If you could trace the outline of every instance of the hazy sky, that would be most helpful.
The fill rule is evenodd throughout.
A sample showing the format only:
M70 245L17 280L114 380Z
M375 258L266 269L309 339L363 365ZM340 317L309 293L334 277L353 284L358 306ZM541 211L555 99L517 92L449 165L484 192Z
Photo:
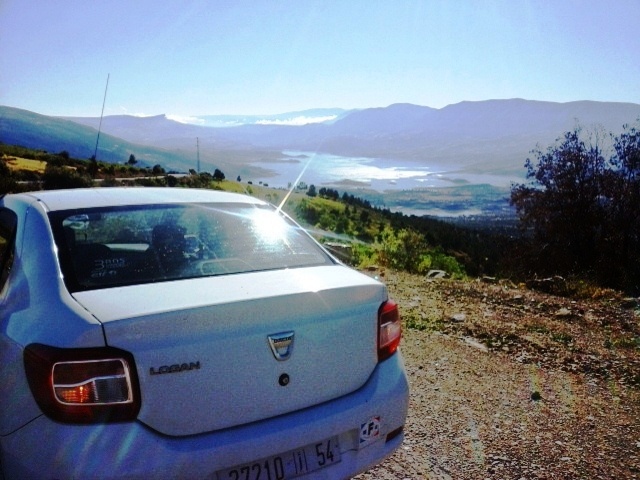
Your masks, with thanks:
M406 102L438 108L465 100L516 98L562 102L578 100L616 101L640 103L640 0L345 0L325 1L303 0L193 0L189 1L129 0L0 0L0 103L49 115L100 116L106 80L109 75L105 114L167 114L183 116L211 114L269 114L320 107L367 108Z

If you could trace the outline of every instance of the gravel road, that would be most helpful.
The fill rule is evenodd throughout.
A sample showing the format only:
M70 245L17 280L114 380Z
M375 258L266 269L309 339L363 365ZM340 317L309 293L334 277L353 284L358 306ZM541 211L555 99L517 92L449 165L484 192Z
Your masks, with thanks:
M480 342L463 335L405 328L402 348L410 381L411 394L405 441L402 447L383 464L354 478L359 480L428 479L640 479L640 389L636 386L628 387L609 379L568 371L540 362L527 362L513 352L489 350ZM447 302L441 286L413 279L411 284L388 274L386 280L392 295L399 303L430 316L429 309L439 309L441 317L458 310L471 319L485 309L486 305L469 304L452 306Z

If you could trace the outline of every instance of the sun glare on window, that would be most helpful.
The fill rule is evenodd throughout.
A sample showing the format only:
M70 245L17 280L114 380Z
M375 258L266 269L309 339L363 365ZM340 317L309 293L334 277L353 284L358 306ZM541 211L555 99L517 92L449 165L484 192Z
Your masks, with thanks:
M281 242L286 242L290 227L282 217L274 212L261 210L257 210L252 213L250 219L252 223L252 227L258 239L267 244L273 244Z

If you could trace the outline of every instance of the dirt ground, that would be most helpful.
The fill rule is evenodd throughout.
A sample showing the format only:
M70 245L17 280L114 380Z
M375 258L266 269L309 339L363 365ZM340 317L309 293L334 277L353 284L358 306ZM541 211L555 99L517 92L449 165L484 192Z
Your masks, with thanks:
M545 294L508 284L441 280L429 281L422 277L390 272L376 272L389 287L391 296L399 303L405 324L402 348L411 387L410 407L403 446L383 464L355 478L359 479L640 479L640 307L636 299L625 299L608 291L598 298L577 300Z

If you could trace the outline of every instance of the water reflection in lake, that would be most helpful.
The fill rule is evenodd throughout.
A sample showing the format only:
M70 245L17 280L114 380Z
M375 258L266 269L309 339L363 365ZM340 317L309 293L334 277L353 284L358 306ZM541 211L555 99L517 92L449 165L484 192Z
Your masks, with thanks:
M378 191L393 190L407 190L417 188L458 186L468 184L489 184L499 186L509 186L513 181L522 183L522 179L509 176L486 174L473 174L437 165L424 166L418 163L389 159L358 157L346 157L322 153L285 151L282 160L256 163L255 165L272 171L274 175L253 179L254 183L262 182L276 188L287 188L295 181L306 166L304 174L300 180L308 185L333 187L366 188Z

